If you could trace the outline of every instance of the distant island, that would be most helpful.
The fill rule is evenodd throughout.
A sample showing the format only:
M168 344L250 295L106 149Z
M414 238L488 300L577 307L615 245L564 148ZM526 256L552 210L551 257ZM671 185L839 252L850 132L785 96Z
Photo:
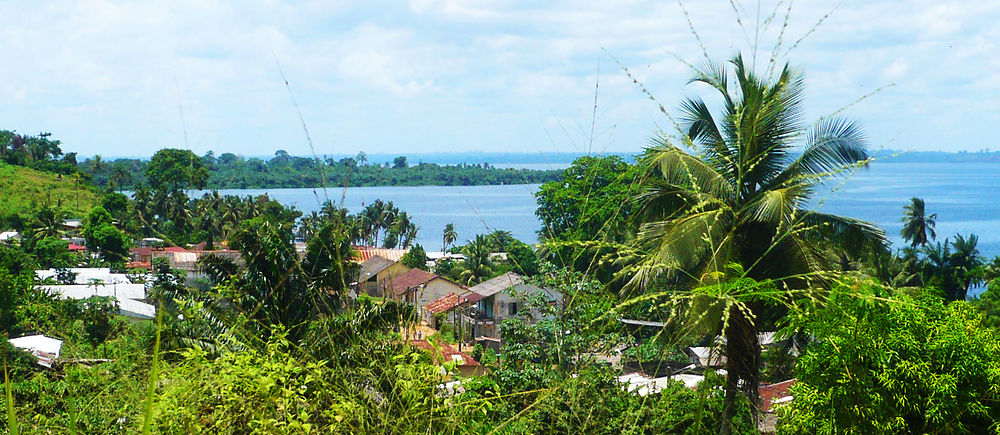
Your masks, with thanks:
M487 162L445 164L420 162L413 164L407 156L394 156L391 161L372 161L363 153L354 156L332 157L312 157L292 156L280 149L271 159L249 158L226 152L218 156L211 152L199 157L193 156L208 173L203 188L216 189L306 188L329 186L367 187L372 186L457 186L523 184L536 184L559 179L563 169L530 169L498 168ZM104 160L98 156L79 163L80 170L97 186L119 189L133 189L139 186L151 186L147 176L151 160L132 158Z
M559 179L563 168L585 153L547 152L481 152L419 153L408 156L359 153L355 155L293 156L279 149L272 157L250 157L229 153L216 154L210 151L197 158L208 171L206 189L248 189L281 188L404 186L457 186L523 184L538 184ZM96 186L126 189L149 185L146 176L149 158L119 158L107 161L96 155L79 163L79 167ZM873 155L878 163L1000 163L1000 151L960 152L881 150ZM616 155L633 162L638 153L595 153L596 156Z

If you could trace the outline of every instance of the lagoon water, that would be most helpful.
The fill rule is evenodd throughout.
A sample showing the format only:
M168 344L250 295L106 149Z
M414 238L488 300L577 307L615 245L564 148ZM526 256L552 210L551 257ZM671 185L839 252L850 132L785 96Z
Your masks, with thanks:
M979 237L979 251L989 257L1000 255L1000 164L936 163L877 163L866 169L860 170L850 179L817 192L814 208L823 212L849 216L870 221L884 228L898 248L902 242L898 236L903 207L914 196L925 198L929 213L937 213L937 231L939 239L960 234L976 233ZM496 229L510 230L515 237L529 243L535 242L540 224L534 213L536 206L534 195L539 185L507 185L503 186L444 186L347 188L344 204L351 212L356 212L376 199L390 201L411 216L420 229L418 241L429 251L441 249L441 233L446 223L454 223L461 242ZM324 193L322 189L268 189L224 190L221 194L256 195L266 193L275 199L305 212L314 211L327 197L338 204L345 191L341 188L328 190Z

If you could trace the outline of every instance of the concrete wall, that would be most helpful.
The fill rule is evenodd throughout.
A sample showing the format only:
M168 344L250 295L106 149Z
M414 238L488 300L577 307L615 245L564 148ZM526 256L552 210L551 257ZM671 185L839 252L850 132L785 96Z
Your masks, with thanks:
M370 280L364 283L364 292L370 296L377 297L388 297L392 295L385 295L385 290L391 282L393 278L403 273L407 272L410 268L397 262L377 274L374 283Z

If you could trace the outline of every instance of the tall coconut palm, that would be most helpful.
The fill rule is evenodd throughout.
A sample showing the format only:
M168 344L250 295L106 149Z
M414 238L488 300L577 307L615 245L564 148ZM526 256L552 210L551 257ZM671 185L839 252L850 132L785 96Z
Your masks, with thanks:
M447 251L448 246L454 243L458 236L453 223L449 223L445 225L442 236L442 242L443 240L442 248L442 252Z
M490 258L492 242L487 236L481 235L477 235L475 239L470 241L462 251L467 258L456 266L459 282L465 285L474 285L492 277L495 272L494 266Z
M720 96L721 114L717 119L703 100L694 97L683 102L679 121L684 149L665 136L657 137L643 159L650 166L643 193L637 199L641 210L636 255L642 260L623 270L629 277L628 287L660 292L665 281L697 288L715 288L720 293L702 292L713 304L712 309L726 340L727 378L725 413L733 416L736 396L743 393L753 404L758 402L760 359L757 325L776 303L790 300L806 289L822 287L836 266L836 256L829 253L844 250L855 256L884 249L886 241L883 231L859 220L807 210L810 198L825 180L864 164L869 157L861 129L854 123L833 116L806 127L802 117L803 78L786 65L776 76L759 76L738 55L726 64L711 64L697 72L692 81L707 85ZM772 303L763 303L754 293L759 286L742 284L761 281L773 283ZM662 291L663 297L673 297L674 292ZM737 279L741 285L727 285ZM794 152L801 145L801 155Z
M62 226L67 214L64 210L53 207L45 207L38 211L31 222L32 229L31 234L37 241L48 237L61 237L64 233Z
M900 234L912 247L924 246L931 240L936 239L935 227L937 215L935 214L926 215L925 208L925 201L921 198L912 197L910 204L904 206L904 216L901 220L903 224Z

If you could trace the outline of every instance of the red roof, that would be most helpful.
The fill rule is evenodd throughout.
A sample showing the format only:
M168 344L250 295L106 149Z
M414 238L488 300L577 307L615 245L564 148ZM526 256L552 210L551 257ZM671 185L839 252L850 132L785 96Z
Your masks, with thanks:
M762 399L761 411L767 412L770 410L775 400L790 396L788 390L797 381L793 379L759 387L759 393Z
M358 254L357 262L363 262L374 256L378 256L396 262L400 260L407 250L401 249L395 249L379 248L359 246L354 247Z
M462 296L460 296L452 292L443 297L429 303L424 307L434 315L451 310L457 306L476 302L483 297L482 296L474 293Z
M71 251L85 251L87 248L84 246L82 246L70 243L68 246L68 250Z
M427 339L422 340L411 340L410 343L413 347L429 352L436 363L441 363L455 361L463 361L458 365L469 366L477 366L480 364L470 356L453 348L450 345L443 343L437 346L431 344Z
M396 296L400 296L412 289L417 287L430 281L438 276L423 270L414 268L393 278L388 286Z

